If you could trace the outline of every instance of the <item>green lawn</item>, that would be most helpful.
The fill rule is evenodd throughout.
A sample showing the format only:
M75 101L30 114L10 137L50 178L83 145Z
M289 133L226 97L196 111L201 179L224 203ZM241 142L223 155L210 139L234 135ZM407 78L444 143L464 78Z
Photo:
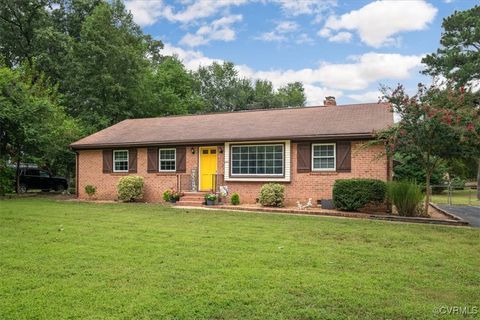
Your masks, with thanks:
M480 307L480 229L394 223L354 219L174 209L158 205L138 204L90 204L33 198L0 201L0 319L56 319L71 318L104 319L159 319L164 318L187 319L195 318L218 319L250 318L263 319L339 319L344 318L405 319L436 318L434 307L445 306Z
M467 189L463 190L452 190L451 203L454 205L473 205L477 206L480 205L480 200L477 199L477 191L472 189ZM432 195L432 202L439 204L448 204L448 192L444 191L443 193L436 195Z

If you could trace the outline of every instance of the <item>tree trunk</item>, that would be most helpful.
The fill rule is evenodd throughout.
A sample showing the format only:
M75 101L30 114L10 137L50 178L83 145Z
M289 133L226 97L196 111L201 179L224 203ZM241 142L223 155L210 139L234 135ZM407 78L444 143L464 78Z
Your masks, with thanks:
M428 211L430 199L431 191L430 182L431 174L430 170L426 170L426 193L424 207L424 214L427 215L428 215Z
M20 185L20 158L19 156L16 162L16 176L15 174L16 180L16 187L15 187L17 195L19 193Z
M480 200L480 159L478 159L478 163L477 176L477 199Z

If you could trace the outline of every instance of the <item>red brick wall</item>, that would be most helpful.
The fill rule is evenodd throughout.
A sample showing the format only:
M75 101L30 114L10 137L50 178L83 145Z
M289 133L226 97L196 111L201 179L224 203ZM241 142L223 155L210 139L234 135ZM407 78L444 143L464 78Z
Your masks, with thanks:
M291 164L292 177L291 182L283 183L286 188L286 204L295 204L298 200L305 202L309 197L314 202L319 199L332 197L332 186L336 179L357 178L371 178L387 180L387 162L386 157L378 157L383 147L379 146L360 148L362 142L352 142L352 171L348 173L324 172L297 173L296 164L297 160L296 153L297 144L292 143ZM87 198L84 189L86 185L91 184L97 187L97 199L113 200L117 198L116 193L116 185L120 177L129 173L118 173L102 174L102 150L87 150L79 152L79 198ZM145 201L152 202L162 201L162 191L177 185L176 173L147 173L147 157L146 148L138 148L138 154L137 175L143 176L145 180ZM242 203L254 203L259 194L259 190L265 182L238 182L228 181L224 183L229 187L229 193L238 192ZM197 168L198 156L198 148L195 146L195 154L191 154L191 147L187 147L187 174L190 174L193 168ZM224 153L218 153L218 172L224 174Z
M282 183L285 187L286 204L293 205L298 201L305 202L311 197L314 204L317 199L331 199L333 185L336 179L361 178L372 178L387 181L387 162L386 157L379 156L384 147L378 146L365 148L361 148L362 142L352 142L352 171L347 173L329 172L319 172L297 173L297 143L292 143L291 162L291 182L287 183ZM233 182L229 181L225 184L229 186L229 193L238 192L242 203L254 203L259 194L260 188L266 182Z
M90 184L96 186L97 190L96 198L99 200L113 200L117 199L117 193L116 188L118 181L122 176L131 175L138 175L144 177L144 200L148 202L158 202L163 201L162 197L164 191L170 188L176 188L177 184L177 177L175 173L147 173L147 148L137 148L137 173L112 173L104 174L102 171L102 165L103 161L102 150L79 150L78 175L79 198L84 199L88 198L85 192L85 186ZM196 167L198 152L198 148L196 148L195 154L191 154L191 147L187 147L186 158L186 172L191 173L192 168Z

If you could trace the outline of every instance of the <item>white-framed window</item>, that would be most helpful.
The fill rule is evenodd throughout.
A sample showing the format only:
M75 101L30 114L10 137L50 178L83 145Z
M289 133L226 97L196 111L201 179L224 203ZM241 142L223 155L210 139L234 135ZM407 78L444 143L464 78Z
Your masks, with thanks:
M162 172L175 172L176 170L176 149L174 148L160 148L159 151L159 171Z
M231 145L231 176L283 176L285 171L284 164L284 144L258 144L254 145Z
M336 143L323 143L321 144L312 144L312 171L336 171Z
M113 153L113 162L114 167L113 168L113 172L128 172L129 154L128 150L114 150Z

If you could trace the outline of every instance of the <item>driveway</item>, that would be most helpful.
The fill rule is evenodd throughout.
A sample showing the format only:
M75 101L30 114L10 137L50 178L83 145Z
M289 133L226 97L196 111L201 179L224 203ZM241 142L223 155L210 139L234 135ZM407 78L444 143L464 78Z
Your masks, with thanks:
M439 205L439 207L450 213L451 213L461 218L470 223L471 226L480 228L480 206L459 206Z

